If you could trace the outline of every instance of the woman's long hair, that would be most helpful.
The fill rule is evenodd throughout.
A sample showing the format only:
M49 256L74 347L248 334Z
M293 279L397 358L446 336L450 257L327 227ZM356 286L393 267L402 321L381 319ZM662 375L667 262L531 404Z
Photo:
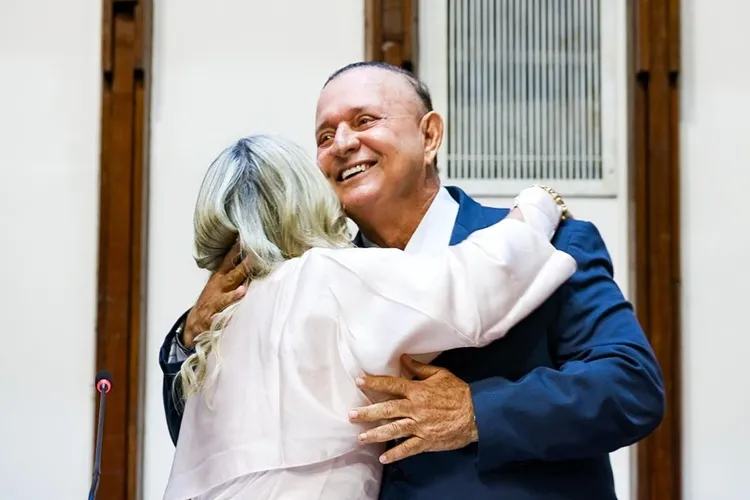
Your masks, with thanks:
M195 260L199 267L215 271L233 245L239 241L243 257L251 256L248 281L260 279L268 274L282 261L300 256L312 247L343 248L351 246L347 221L336 195L311 158L295 143L276 136L254 135L240 140L222 152L209 167L199 192L194 214ZM195 338L195 351L183 364L180 371L183 397L187 398L201 390L207 380L207 358L210 352L217 351L219 338L237 306L236 302L217 315L210 329ZM217 376L215 369L209 378Z

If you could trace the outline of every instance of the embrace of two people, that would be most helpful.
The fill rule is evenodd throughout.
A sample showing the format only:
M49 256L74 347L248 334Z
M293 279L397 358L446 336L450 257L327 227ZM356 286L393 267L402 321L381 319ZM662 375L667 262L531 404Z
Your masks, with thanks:
M645 438L660 424L666 407L660 368L630 305L613 280L612 261L594 225L571 218L560 196L548 187L532 186L519 193L511 210L483 207L458 188L440 186L436 156L443 137L443 120L433 109L428 88L407 71L382 63L364 62L338 69L322 87L316 113L317 165L299 146L279 137L257 135L241 139L222 152L209 167L199 193L194 215L196 263L213 272L195 306L178 319L160 350L166 420L176 449L165 500L268 499L335 500L470 499L616 499L609 453ZM356 222L360 232L351 240L346 217Z

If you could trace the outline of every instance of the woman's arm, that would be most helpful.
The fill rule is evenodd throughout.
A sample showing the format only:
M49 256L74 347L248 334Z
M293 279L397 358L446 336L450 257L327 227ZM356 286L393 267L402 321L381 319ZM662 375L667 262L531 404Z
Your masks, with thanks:
M526 222L508 219L474 233L463 243L447 248L440 257L415 255L394 249L312 250L305 264L314 275L323 277L340 306L341 314L351 333L350 345L365 371L379 371L392 364L399 354L433 353L460 347L478 347L496 340L540 305L575 272L575 262L570 256L555 249L549 242L559 221L561 210L548 194L540 188L529 188L516 200Z

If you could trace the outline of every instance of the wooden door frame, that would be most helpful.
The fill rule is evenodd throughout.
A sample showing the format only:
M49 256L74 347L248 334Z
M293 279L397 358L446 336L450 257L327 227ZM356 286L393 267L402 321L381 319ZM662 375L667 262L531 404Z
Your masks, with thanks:
M679 192L679 132L680 0L637 0L628 4L631 56L629 71L630 116L628 137L631 142L629 168L631 189L630 216L634 222L631 252L635 258L635 306L637 315L647 334L662 368L666 387L667 411L664 422L653 434L636 446L635 489L637 500L679 500L681 496L681 378ZM408 69L418 70L418 0L365 0L365 53L367 59L383 61Z
M113 387L107 398L103 437L101 478L98 497L110 500L132 500L141 497L141 463L143 432L144 353L146 344L144 340L147 222L147 174L152 0L102 0L102 62L99 249L98 256L97 369L108 369L112 375Z
M632 142L631 175L631 218L634 222L635 304L638 317L649 338L661 367L666 388L667 410L664 422L655 432L637 445L637 500L678 500L682 497L681 370L681 303L679 156L679 86L681 43L680 36L680 0L637 0L630 3L632 50L630 81L632 110L630 132Z

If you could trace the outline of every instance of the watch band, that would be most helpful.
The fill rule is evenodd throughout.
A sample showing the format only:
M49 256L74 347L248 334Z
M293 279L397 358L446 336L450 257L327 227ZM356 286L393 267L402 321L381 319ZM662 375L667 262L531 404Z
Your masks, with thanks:
M571 217L571 215L562 197L558 192L548 186L536 184L534 186L542 189L546 191L562 209L561 220L565 220Z

